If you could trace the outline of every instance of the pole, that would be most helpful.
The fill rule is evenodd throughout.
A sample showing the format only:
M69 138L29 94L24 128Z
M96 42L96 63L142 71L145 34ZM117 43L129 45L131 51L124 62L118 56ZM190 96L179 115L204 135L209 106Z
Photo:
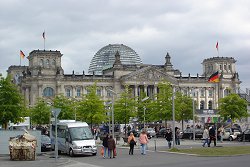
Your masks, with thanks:
M112 100L112 114L111 112L112 120L112 134L113 138L115 138L114 133L114 95L113 93Z
M144 105L144 129L145 127L145 113L146 107Z
M173 135L172 133L173 137L173 149L175 146L175 100L174 102L175 94L175 87L173 86L172 102L172 110L173 124Z
M195 109L194 96L193 99L193 141L195 141Z
M57 131L57 115L55 118L55 160L57 163L58 155L58 144Z

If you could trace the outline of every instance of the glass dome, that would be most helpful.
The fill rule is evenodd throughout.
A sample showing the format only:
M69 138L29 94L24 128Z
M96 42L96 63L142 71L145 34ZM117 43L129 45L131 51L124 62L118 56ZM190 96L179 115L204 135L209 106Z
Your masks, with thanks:
M102 75L102 71L105 69L112 67L114 62L115 62L115 55L117 51L119 52L120 56L121 63L124 64L132 65L136 64L140 64L142 63L140 58L136 52L134 50L127 46L122 44L110 44L100 49L94 56L91 61L88 72L89 74L93 74L94 71L96 75Z

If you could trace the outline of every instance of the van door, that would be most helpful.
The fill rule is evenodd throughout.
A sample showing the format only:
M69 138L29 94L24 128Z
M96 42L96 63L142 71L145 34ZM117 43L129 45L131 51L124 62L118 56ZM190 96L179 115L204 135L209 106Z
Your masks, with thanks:
M65 139L66 139L65 142L65 151L68 155L69 154L70 146L72 142L69 132L68 128L67 127L66 132L65 136L66 134Z

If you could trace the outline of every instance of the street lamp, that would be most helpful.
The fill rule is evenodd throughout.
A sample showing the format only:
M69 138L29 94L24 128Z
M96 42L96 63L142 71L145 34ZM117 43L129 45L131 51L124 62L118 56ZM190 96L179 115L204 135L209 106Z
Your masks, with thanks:
M145 105L143 106L144 110L144 122L143 120L144 126L143 126L145 129L145 114L146 106ZM142 99L141 102L143 102L149 99L149 97L146 97Z
M193 112L193 141L195 141L195 104L194 97L197 91L195 88L193 91L192 89L192 98Z
M114 138L114 96L118 94L114 91L110 89L108 89L106 90L112 93L112 109L111 113L112 119L112 135Z
M175 146L175 98L174 100L175 96L175 88L176 87L172 86L172 112L173 126L173 149Z

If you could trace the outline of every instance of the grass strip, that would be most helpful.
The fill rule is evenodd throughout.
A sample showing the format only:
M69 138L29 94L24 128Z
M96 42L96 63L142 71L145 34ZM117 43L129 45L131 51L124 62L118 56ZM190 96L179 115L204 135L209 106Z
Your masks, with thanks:
M227 147L209 147L195 148L183 149L173 148L169 151L174 152L175 152L191 154L195 154L201 156L226 156L239 155L250 154L250 146L229 146Z

